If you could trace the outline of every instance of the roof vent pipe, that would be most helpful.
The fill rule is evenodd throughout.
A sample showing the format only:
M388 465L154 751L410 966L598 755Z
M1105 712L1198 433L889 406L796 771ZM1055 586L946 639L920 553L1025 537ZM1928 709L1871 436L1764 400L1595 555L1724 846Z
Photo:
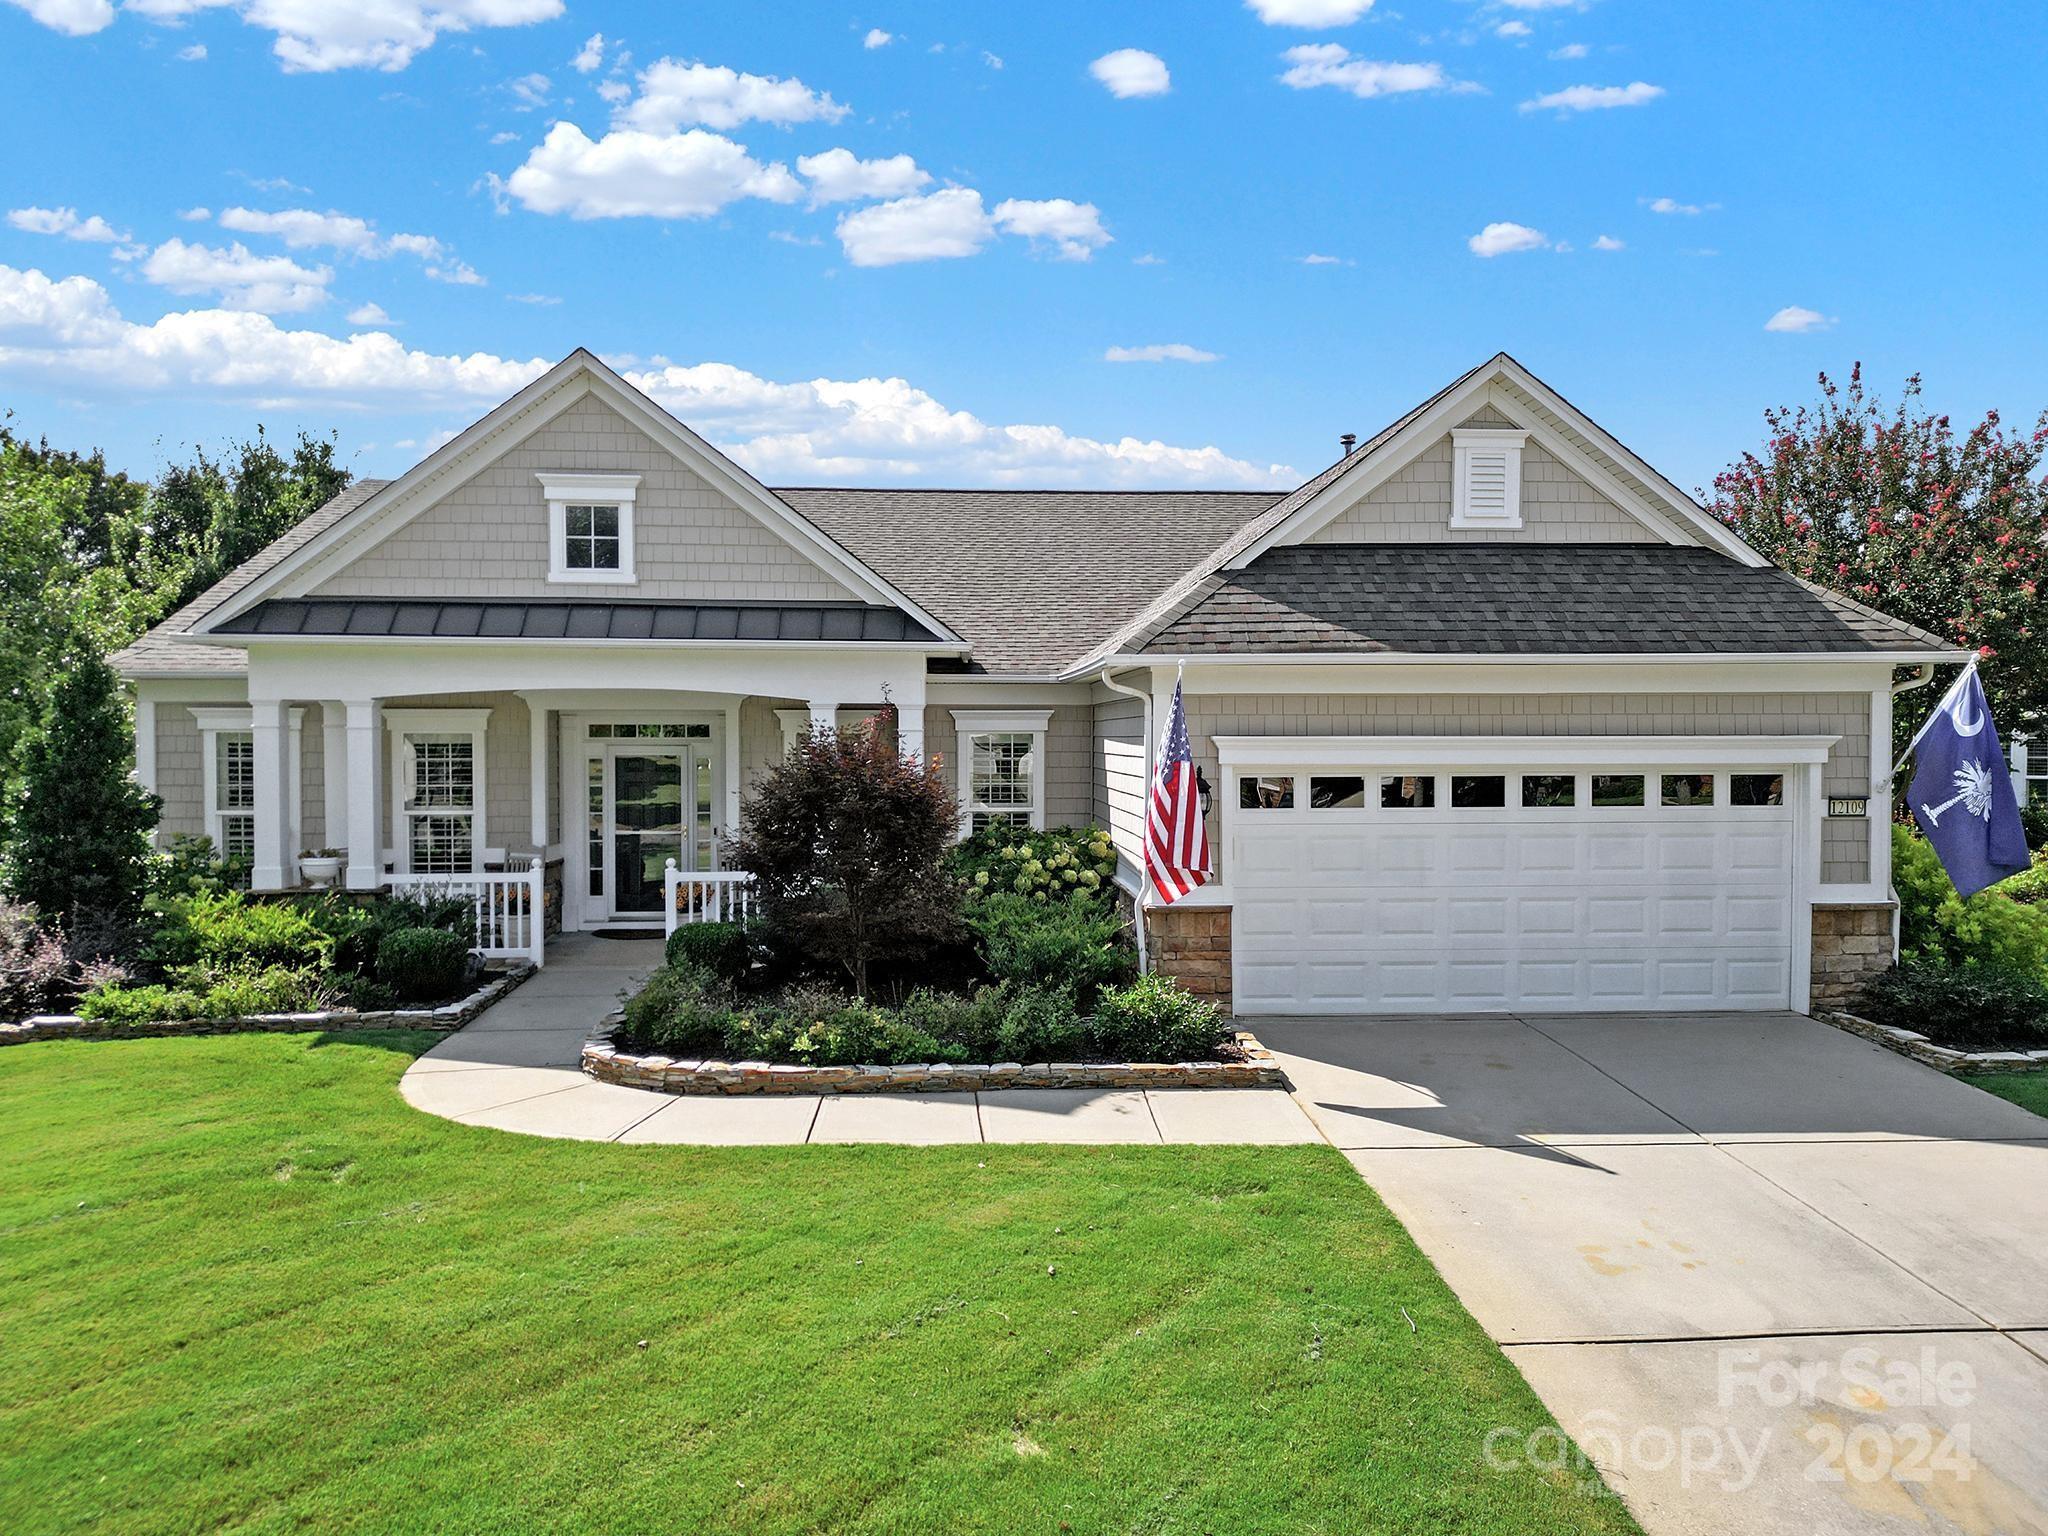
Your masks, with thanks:
M1345 433L1340 436L1340 443L1343 456L1348 457L1355 449L1357 441L1356 433Z

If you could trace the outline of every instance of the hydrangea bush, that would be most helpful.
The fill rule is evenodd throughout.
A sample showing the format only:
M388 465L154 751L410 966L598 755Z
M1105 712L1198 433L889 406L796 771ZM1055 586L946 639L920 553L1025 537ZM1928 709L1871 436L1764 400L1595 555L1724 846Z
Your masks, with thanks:
M965 840L955 854L956 866L965 880L969 902L988 895L1012 893L1043 902L1082 893L1110 901L1114 899L1117 855L1106 831L1095 826L1065 827L1034 831L994 825Z

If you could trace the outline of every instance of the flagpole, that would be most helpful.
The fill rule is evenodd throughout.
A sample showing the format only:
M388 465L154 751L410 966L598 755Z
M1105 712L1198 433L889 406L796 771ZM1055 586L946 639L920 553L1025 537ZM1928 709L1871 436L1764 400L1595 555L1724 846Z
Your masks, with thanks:
M1963 670L1944 693L1907 746L1892 765L1887 781L1889 786L1895 786L1899 772L1948 703L1951 697L1978 668L1980 654L1974 652Z

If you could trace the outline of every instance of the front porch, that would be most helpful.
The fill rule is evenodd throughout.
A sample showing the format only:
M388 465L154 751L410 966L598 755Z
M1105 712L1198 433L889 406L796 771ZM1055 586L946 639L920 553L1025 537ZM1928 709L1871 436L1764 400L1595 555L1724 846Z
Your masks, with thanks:
M308 886L306 863L326 850L337 885L359 891L443 886L521 912L517 888L536 883L546 928L566 931L671 926L676 917L723 912L735 896L722 874L746 787L780 761L803 731L876 721L907 754L925 750L924 655L815 657L760 654L743 667L731 659L613 653L588 656L582 668L605 686L564 686L565 657L332 655L317 676L303 650L270 656L253 647L249 705L188 708L205 772L205 831L223 851L248 859L253 890L282 891ZM387 690L336 697L335 681L376 671ZM643 674L658 669L672 686L643 686ZM430 690L417 686L429 671L446 681ZM506 679L516 661L526 676Z

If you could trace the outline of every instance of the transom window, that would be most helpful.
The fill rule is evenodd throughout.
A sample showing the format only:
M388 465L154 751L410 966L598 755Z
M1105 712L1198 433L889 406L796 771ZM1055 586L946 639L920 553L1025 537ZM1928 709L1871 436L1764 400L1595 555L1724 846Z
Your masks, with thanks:
M1571 807L1576 804L1576 776L1569 774L1551 774L1547 775L1524 775L1521 779L1521 804L1526 808L1546 808Z
M548 506L550 546L549 581L562 583L631 583L636 580L634 522L639 475L560 471L538 474Z
M1239 808L1251 810L1290 809L1294 806L1294 778L1290 775L1246 775L1239 778Z
M709 723L667 723L593 723L588 728L588 736L593 739L710 739L711 729Z
M1681 773L1661 775L1661 799L1664 806L1712 806L1715 800L1713 773Z
M957 734L963 831L971 834L999 824L1034 830L1045 827L1045 739L1052 711L1048 710L953 710Z
M1784 806L1785 779L1781 773L1693 771L1655 773L1596 771L1583 773L1427 772L1364 773L1337 771L1308 774L1304 798L1297 800L1296 774L1239 772L1236 776L1236 808L1241 811L1307 810L1360 810L1375 805L1384 810L1443 809L1453 811L1576 809L1582 805L1596 810Z
M1433 807L1436 802L1434 777L1429 775L1404 774L1383 776L1380 780L1380 804L1384 809L1424 809Z

